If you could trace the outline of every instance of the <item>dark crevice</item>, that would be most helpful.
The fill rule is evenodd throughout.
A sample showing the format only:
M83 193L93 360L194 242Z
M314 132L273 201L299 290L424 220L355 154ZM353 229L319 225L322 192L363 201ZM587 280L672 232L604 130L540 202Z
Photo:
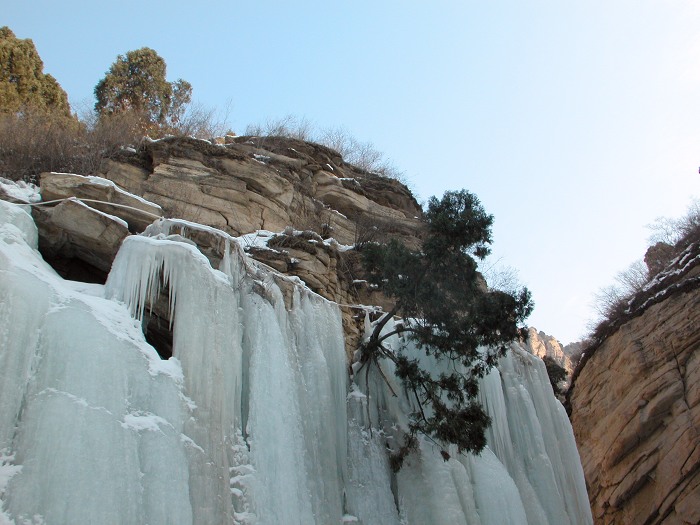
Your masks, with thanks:
M157 352L162 359L166 360L173 356L173 335L169 320L164 318L153 312L146 312L144 315L143 327L146 340Z
M105 284L108 273L80 259L61 255L52 255L41 253L44 259L63 279L87 283L101 284Z
M146 340L157 352L162 359L166 360L173 356L173 328L170 298L170 290L164 279L162 268L159 272L159 289L153 302L149 303L144 313L142 324L142 329Z
M161 292L155 305L144 313L143 330L146 341L154 348L162 359L167 360L173 355L173 333L169 318L166 313L168 308L167 301L169 297L167 291L161 282ZM108 273L78 258L61 255L42 253L43 259L64 279L74 281L105 285Z

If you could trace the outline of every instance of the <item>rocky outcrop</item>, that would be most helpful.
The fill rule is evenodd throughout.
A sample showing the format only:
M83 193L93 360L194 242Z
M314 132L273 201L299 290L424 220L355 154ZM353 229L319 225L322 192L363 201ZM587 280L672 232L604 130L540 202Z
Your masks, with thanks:
M235 236L263 230L278 232L266 245L243 246L250 256L282 273L301 279L311 290L341 305L348 352L358 347L365 311L351 305L362 304L382 305L387 301L362 280L359 255L343 246L397 237L409 246L417 246L421 235L420 208L408 189L398 181L367 172L346 163L333 149L293 139L243 137L217 144L188 138L173 138L145 142L139 150L124 150L102 164L100 177L45 172L41 177L42 201L64 200L55 207L36 207L34 213L40 232L40 247L45 258L66 278L96 282L104 280L123 238L142 231L158 217L171 217L209 226ZM190 228L179 233L193 241L217 269L224 252L220 235L209 235L205 229ZM155 312L154 326L168 326L167 309ZM167 346L168 331L154 335Z
M45 258L66 278L91 282L103 281L124 238L131 233L143 231L152 221L164 214L161 208L121 189L111 181L103 178L59 173L44 173L41 178L41 195L44 202L61 201L53 207L43 206L34 208L33 213L40 232L40 249Z
M690 246L652 280L643 293L636 296L620 319L613 320L599 331L597 341L585 351L584 358L575 373L569 396L571 419L585 474L595 522L599 524L700 524L700 372L700 247L696 244Z
M161 206L167 216L178 217L215 227L236 236L258 230L281 231L290 225L300 230L313 230L327 238L332 237L342 244L353 244L370 231L399 238L408 244L415 244L420 228L420 207L405 186L397 181L366 172L345 163L337 153L326 147L294 139L241 137L226 145L215 145L205 141L179 137L144 143L138 152L125 151L116 159L104 161L100 174L127 190Z
M163 216L163 209L156 204L142 199L131 193L125 191L113 182L104 178L91 176L87 177L75 174L53 173L44 173L41 177L41 194L43 202L79 196L83 203L94 209L113 216L117 215L126 222L131 232L141 232L156 219Z
M579 360L583 351L585 345L585 341L577 341L568 344L563 347L564 354L568 357L571 364L574 369Z
M573 370L569 357L565 352L563 347L557 339L533 327L528 327L528 333L527 348L529 352L541 358L548 357L552 359L566 370L570 376Z
M647 249L645 254L644 261L648 269L650 275L655 276L663 270L674 255L674 247L664 242L658 242Z

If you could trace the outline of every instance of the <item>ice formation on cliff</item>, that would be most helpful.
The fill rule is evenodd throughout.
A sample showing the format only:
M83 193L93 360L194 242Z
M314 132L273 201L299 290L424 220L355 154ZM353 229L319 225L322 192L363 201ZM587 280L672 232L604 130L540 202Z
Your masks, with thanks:
M591 524L582 471L566 414L552 395L543 363L516 346L482 385L482 399L493 419L488 448L479 457L455 455L445 462L429 441L422 441L420 450L396 476L389 470L387 451L405 419L407 400L392 397L382 379L369 374L369 384L349 382L339 308L295 283L286 298L271 273L249 262L232 239L221 236L229 246L218 270L191 242L168 234L167 226L124 241L105 286L63 281L37 253L37 231L25 209L0 202L0 525L89 523L132 524L328 524L350 522L365 524ZM155 293L168 293L173 316L173 357L163 361L144 338L139 320Z

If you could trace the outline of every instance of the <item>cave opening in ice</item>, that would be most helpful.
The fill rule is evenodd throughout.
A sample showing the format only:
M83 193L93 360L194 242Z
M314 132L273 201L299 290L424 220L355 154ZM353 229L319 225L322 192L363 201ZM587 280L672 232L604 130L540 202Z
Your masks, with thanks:
M154 347L161 359L166 360L173 356L173 348L174 342L172 317L173 312L169 310L171 302L171 288L164 278L164 269L162 265L153 279L153 286L155 291L148 301L142 313L141 326L147 343Z

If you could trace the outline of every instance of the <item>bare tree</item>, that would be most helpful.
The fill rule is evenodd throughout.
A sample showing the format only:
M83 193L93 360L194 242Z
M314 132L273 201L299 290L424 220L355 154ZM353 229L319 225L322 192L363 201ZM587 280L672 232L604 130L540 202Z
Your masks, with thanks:
M600 318L594 324L604 319L613 319L623 314L627 308L629 302L635 294L641 292L649 281L649 275L647 265L641 260L637 260L630 265L626 270L618 273L615 277L615 283L601 288L594 296L594 307Z
M513 267L502 264L502 258L494 260L490 255L479 264L479 270L482 274L489 288L488 289L501 291L507 293L514 293L521 289L522 285L519 280L518 270Z
M654 222L646 226L653 232L648 239L652 243L662 242L671 245L675 245L685 240L686 243L700 241L700 199L695 198L688 207L684 216L677 219L665 217L658 217Z
M408 185L405 175L370 142L363 142L356 139L344 128L331 128L316 132L312 123L307 118L288 115L279 119L271 119L262 124L251 124L246 127L245 135L261 138L260 145L264 144L264 137L285 137L314 142L328 147L338 152L345 162L367 172L394 179Z

